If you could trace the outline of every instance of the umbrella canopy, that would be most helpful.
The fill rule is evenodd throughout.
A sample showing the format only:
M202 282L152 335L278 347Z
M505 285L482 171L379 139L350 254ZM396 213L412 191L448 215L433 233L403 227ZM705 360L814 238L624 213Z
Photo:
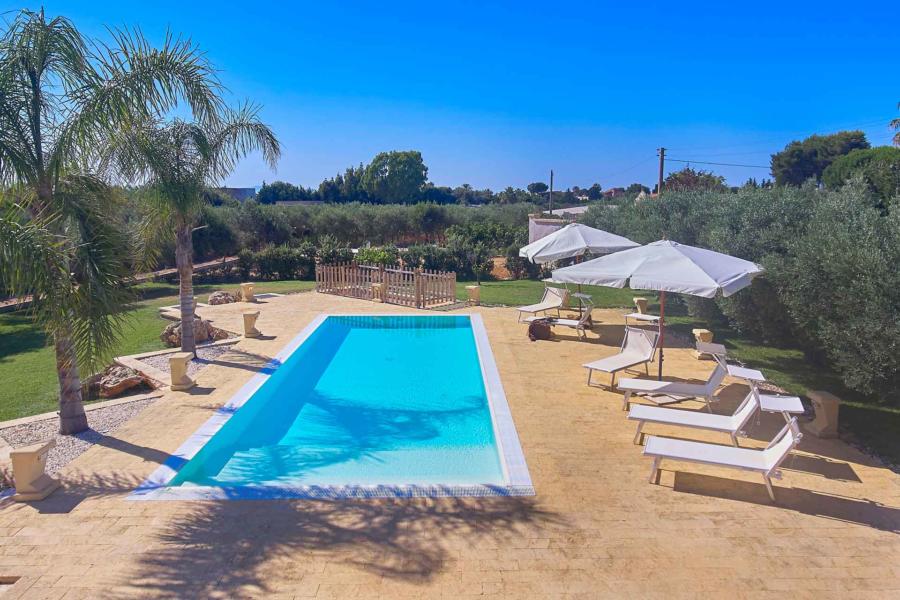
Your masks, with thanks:
M728 296L749 285L756 276L763 272L763 268L752 262L709 250L685 245L665 239L643 246L601 257L580 264L553 270L551 280L556 282L598 285L621 288L627 285L633 289L655 290L660 292L659 378L662 374L665 309L665 292L683 293L709 298L715 297L718 292Z
M752 262L709 250L685 245L665 239L643 246L619 252L614 255L601 257L579 264L554 270L552 274L552 281L596 285L621 288L627 285L633 289L641 289L682 293L711 298L721 291L724 296L729 296L751 283L752 279L763 271L762 267Z
M548 235L520 249L519 256L529 259L533 263L542 264L566 258L580 256L588 252L596 254L607 254L633 248L640 247L637 243L623 237L577 223L571 223Z

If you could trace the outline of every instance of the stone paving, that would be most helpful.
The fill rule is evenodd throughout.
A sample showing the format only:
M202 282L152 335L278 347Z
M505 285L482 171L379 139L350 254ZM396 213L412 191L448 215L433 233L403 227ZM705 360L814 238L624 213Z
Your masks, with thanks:
M0 503L0 583L18 579L1 598L423 598L485 596L520 598L672 598L709 597L872 598L900 596L900 477L845 443L806 436L776 485L779 505L770 504L760 476L694 465L665 464L659 486L647 484L650 465L632 441L634 428L621 409L621 395L586 386L582 362L615 353L622 333L621 311L596 311L599 322L588 343L563 334L554 341L529 342L512 309L472 308L483 316L537 493L536 497L341 501L132 502L125 497L317 313L412 312L397 307L307 293L262 300L258 325L265 337L241 342L200 372L196 389L169 393L60 471L65 487L40 503ZM705 378L713 364L695 360L684 347L667 350L666 373L687 378ZM201 314L227 329L239 331L243 304L202 307ZM742 443L762 447L783 422L778 415L763 415ZM732 411L746 389L731 381L715 411ZM648 427L648 431L727 443L727 436Z

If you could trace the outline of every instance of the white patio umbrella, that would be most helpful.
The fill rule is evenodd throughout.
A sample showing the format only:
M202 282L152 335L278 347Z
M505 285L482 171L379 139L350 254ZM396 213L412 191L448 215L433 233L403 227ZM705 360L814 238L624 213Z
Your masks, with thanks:
M674 292L712 298L720 292L727 297L750 284L753 278L763 272L763 268L755 263L710 250L689 246L666 240L604 256L579 264L553 270L551 280L556 282L598 285L621 288L627 285L631 288L660 291L660 302L659 377L662 377L665 305L665 292Z
M640 246L639 244L624 237L577 223L571 223L544 237L521 248L519 255L537 264L543 264L566 258L580 256L588 252L595 254L607 254Z

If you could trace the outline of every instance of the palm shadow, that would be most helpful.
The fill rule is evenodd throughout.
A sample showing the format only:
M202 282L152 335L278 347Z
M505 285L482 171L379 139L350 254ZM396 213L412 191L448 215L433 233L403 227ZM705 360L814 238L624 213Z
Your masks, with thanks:
M465 498L316 501L226 501L194 504L191 509L160 529L128 579L129 587L120 591L124 599L138 592L163 597L207 597L218 590L241 591L255 597L278 593L300 586L304 575L321 571L324 562L330 560L369 573L409 583L425 584L435 577L455 555L448 540L464 540L469 545L501 545L512 540L531 537L548 528L565 527L563 518L540 507L534 498L508 497L504 498Z

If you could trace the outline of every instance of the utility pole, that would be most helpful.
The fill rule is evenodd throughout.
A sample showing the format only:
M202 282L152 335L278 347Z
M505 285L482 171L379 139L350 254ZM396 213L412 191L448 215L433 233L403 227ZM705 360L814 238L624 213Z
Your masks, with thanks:
M659 164L659 172L658 179L657 196L661 195L662 188L663 184L664 174L664 167L665 153L666 149L663 147L658 148Z
M549 212L552 217L553 211L553 204L552 200L553 186L554 173L551 168L550 175L549 198Z

